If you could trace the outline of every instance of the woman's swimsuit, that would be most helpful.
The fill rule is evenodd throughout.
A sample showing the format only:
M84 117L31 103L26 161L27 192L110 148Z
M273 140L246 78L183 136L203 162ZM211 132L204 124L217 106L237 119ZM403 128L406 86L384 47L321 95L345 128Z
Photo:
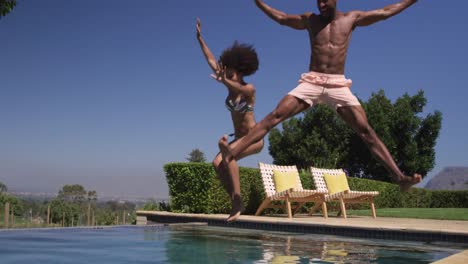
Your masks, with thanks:
M253 112L253 106L249 104L247 104L246 100L242 98L236 102L234 102L230 99L226 98L225 104L227 109L232 112L233 111L241 113ZM229 136L235 136L234 132L233 134L229 134ZM234 141L230 142L231 143L238 139L236 138Z
M240 113L254 112L253 111L253 106L247 103L247 101L243 98L239 98L241 99L237 101L233 101L230 99L226 98L225 104L227 109L232 112L234 111Z

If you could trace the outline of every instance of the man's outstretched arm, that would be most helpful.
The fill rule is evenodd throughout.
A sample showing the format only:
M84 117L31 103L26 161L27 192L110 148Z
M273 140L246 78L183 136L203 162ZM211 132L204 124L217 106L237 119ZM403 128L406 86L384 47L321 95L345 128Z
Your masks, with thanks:
M256 5L267 15L272 19L278 23L295 29L302 30L306 28L306 24L305 24L303 16L299 15L290 15L278 10L271 7L266 4L261 0L255 0Z
M416 0L402 0L398 3L392 4L380 9L373 10L369 11L353 11L357 16L354 26L367 26L375 23L379 21L384 20L398 14L418 1Z

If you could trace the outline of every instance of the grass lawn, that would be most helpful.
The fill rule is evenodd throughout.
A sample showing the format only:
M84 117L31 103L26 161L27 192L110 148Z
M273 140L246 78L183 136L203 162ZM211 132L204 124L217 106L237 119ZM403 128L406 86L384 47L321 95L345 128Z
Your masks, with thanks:
M376 208L376 212L378 217L390 217L413 218L428 219L451 220L468 220L468 208ZM367 210L348 210L346 211L348 215L371 216L371 212L368 208Z

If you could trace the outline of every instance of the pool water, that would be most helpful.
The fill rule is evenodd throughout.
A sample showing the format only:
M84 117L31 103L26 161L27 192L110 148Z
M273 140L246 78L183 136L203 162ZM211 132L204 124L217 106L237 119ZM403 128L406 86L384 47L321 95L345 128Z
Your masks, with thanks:
M464 245L454 244L434 244L394 241L354 239L332 236L274 232L265 231L204 226L152 226L150 227L125 227L94 229L24 230L0 232L0 263L159 263L326 263L430 263L461 251Z

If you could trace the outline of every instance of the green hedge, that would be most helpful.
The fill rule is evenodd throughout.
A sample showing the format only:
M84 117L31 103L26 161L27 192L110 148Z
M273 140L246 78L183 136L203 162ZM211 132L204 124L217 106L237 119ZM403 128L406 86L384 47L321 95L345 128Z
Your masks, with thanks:
M227 213L231 210L228 196L217 178L212 163L168 163L164 167L169 188L169 192L172 211L176 212L199 213ZM424 189L412 188L409 192L401 193L398 186L389 183L371 180L348 177L349 185L352 190L367 191L379 191L380 195L375 198L376 208L468 208L468 191L432 191ZM254 214L264 197L264 192L259 169L240 167L241 194L246 208L245 214ZM301 171L300 176L304 189L315 189L310 173L306 171ZM352 209L363 209L370 207L366 204L351 204L346 207ZM338 203L331 203L327 206L332 211L339 208Z
M366 191L370 191L372 190L379 191L380 195L376 197L375 201L378 208L468 208L468 190L462 191L435 191L419 188L411 188L410 191L403 193L399 191L399 187L394 184L384 182L355 178L348 178L351 189Z
M231 208L229 198L216 176L213 165L208 163L169 163L164 166L164 169L169 187L170 200L172 211L179 212L204 213L228 213ZM261 201L264 196L263 187L258 169L240 167L240 171L241 193L246 210L245 214L254 214Z

